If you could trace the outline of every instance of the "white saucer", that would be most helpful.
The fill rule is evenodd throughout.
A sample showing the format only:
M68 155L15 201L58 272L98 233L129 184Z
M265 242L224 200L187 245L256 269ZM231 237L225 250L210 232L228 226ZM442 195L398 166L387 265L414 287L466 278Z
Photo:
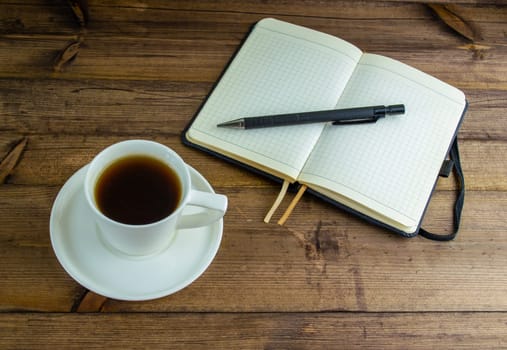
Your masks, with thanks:
M147 300L166 296L176 292L187 286L195 280L205 271L216 255L222 238L223 224L222 219L212 225L195 229L179 230L169 247L156 255L140 258L132 258L114 253L103 245L96 232L90 209L86 203L83 188L83 181L88 165L78 171L64 184L54 202L50 219L50 233L52 246L60 263L70 276L83 286L94 292L107 297L123 300ZM214 192L211 186L201 174L189 166L193 187L201 191ZM188 207L185 211L199 210Z

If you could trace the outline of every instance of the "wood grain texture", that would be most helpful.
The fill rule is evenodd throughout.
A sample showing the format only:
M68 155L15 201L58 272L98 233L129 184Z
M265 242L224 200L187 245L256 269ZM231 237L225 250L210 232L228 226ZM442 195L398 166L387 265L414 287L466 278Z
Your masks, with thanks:
M0 92L4 97L4 102L0 106L0 131L26 134L121 135L152 135L175 136L179 135L195 114L213 87L211 83L192 83L165 81L152 82L148 81L84 80L65 80L43 79L38 80L20 79L0 79ZM470 105L459 135L463 139L507 140L507 130L497 125L507 123L507 117L504 112L507 107L507 90L468 88L465 92ZM507 55L497 64L507 64Z
M107 146L115 142L130 138L148 138L167 145L177 151L187 163L195 168L205 176L213 186L235 189L242 186L255 187L273 187L278 188L278 184L202 152L189 148L181 143L179 134L186 124L185 120L179 121L175 117L173 122L169 116L167 124L152 132L142 132L142 124L146 125L148 131L151 123L155 129L157 117L150 121L137 120L130 123L133 128L136 124L140 127L136 133L117 134L109 132L110 136L76 135L35 135L30 137L30 143L23 155L23 161L16 168L9 178L10 184L25 185L42 185L61 186L74 172L91 161L94 155ZM485 141L481 140L460 138L459 143L464 172L466 177L466 189L471 190L480 190L503 191L507 190L507 165L505 161L505 155L507 151L507 142L500 140ZM440 178L437 185L437 190L453 190L456 184L451 178ZM0 145L18 139L16 134L6 133L0 136ZM90 126L90 134L94 133L93 128L84 118L83 123ZM124 125L119 117L118 122L114 123L113 127ZM51 119L49 123L54 126L58 121ZM79 123L76 118L76 132L78 132ZM98 118L96 125L101 124ZM62 131L65 124L62 120ZM179 125L174 130L174 124ZM167 125L167 131L163 130ZM86 128L83 124L82 129Z
M365 3L361 6L344 3L326 2L313 4L311 14L296 15L303 4L288 6L283 2L268 6L263 3L254 3L242 11L234 10L239 4L220 3L210 7L209 2L198 3L192 8L173 2L150 6L130 4L126 6L101 4L96 7L93 2L89 4L91 21L77 62L63 74L53 74L47 67L55 53L67 45L68 40L76 39L78 32L71 23L61 26L62 30L42 37L36 29L42 27L39 12L53 13L62 20L69 10L43 5L30 5L13 20L11 16L4 20L6 24L5 44L0 47L0 57L10 58L0 61L0 76L69 78L170 80L175 81L214 81L253 23L269 15L287 20L338 36L355 44L365 51L386 54L423 70L455 85L477 82L477 75L488 75L491 83L495 82L505 91L505 83L496 72L505 73L506 67L495 63L493 58L505 56L506 46L497 41L507 17L507 10L490 7L483 7L461 12L463 17L474 21L487 42L479 55L468 49L468 42L448 31L424 4L391 3L387 4ZM474 62L473 67L455 64L457 59L459 63ZM461 75L452 70L467 67ZM6 52L19 52L14 57Z
M12 0L0 4L0 159L4 158L19 140L28 139L22 155L0 192L0 349L85 348L170 348L321 349L335 348L366 349L507 349L507 31L507 7L505 1L462 0L453 3L461 18L481 35L472 43L448 27L427 5L414 1L320 1L312 0L234 1L121 0L89 1L86 29L79 24L66 1ZM262 222L281 185L181 144L180 134L195 114L252 25L264 17L275 17L319 30L352 42L363 50L392 57L427 72L465 91L470 106L458 136L467 190L460 234L450 243L433 242L419 237L407 240L305 194L284 227ZM129 138L149 138L170 146L229 198L223 240L215 260L200 278L178 293L151 301L129 302L107 299L83 288L65 273L56 258L49 239L49 217L53 201L64 182L105 146ZM423 223L424 228L444 233L451 231L451 214L455 187L453 179L440 179ZM53 72L54 58L74 41L80 41L79 54L63 71ZM276 222L294 195L290 192L271 221Z
M348 310L352 311L507 311L506 287L507 283L507 239L504 234L507 205L507 193L490 191L468 193L463 215L462 229L457 240L444 245L420 238L406 239L380 229L309 196L303 198L284 227L263 223L265 211L276 194L276 188L243 188L239 190L217 187L217 191L227 194L229 198L229 210L225 218L224 237L217 257L203 276L182 292L154 301L135 303L108 301L102 306L102 311L292 311ZM59 187L31 186L3 186L0 190L0 220L3 224L0 247L3 263L0 275L3 287L0 291L0 311L16 308L27 310L70 311L84 290L60 268L50 245L48 227L49 209ZM431 229L448 230L450 225L450 209L449 192L443 191L436 194L424 225Z
M7 154L0 162L0 184L3 184L11 174L18 163L26 146L27 142L27 138L24 138L16 144Z
M506 322L507 318L504 314L492 313L452 313L448 314L432 313L415 314L411 313L391 314L343 314L329 313L307 314L241 314L133 314L123 317L117 314L103 315L36 314L0 315L0 336L7 348L34 349L52 349L56 348L75 349L145 349L221 349L225 348L244 349L324 349L335 348L358 349L426 349L430 348L447 349L502 349L507 342Z

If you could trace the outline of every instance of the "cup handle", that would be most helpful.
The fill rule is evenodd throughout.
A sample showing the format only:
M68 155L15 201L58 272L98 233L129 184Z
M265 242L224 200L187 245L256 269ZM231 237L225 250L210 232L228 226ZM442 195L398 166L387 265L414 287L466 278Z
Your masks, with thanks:
M223 217L226 211L228 202L227 197L224 195L200 191L192 189L189 194L189 198L187 205L200 207L205 209L207 209L199 213L193 214L183 214L178 222L178 229L192 228L206 226L218 220Z

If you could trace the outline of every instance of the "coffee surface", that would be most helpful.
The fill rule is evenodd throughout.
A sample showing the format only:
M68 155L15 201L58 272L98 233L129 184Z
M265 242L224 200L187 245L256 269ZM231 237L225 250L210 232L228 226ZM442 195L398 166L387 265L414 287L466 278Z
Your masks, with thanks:
M182 188L179 178L173 169L157 159L148 156L138 155L119 159L106 168L97 181L95 188L95 200L100 211L109 218L121 223L135 225L149 224L160 220L168 216L178 207L182 194Z

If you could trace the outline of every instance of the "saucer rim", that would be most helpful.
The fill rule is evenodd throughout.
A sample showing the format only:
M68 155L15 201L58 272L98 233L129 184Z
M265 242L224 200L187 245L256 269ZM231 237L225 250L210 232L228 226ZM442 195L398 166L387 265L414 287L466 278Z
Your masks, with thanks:
M68 275L85 288L96 293L109 298L118 300L135 301L153 300L173 294L187 287L200 277L208 268L215 258L220 247L223 236L223 218L218 221L205 227L211 227L211 233L216 236L210 243L208 249L199 264L189 273L187 278L184 278L176 284L168 288L160 288L142 293L131 293L127 292L119 294L112 290L108 290L108 286L102 286L93 280L93 277L79 269L79 259L68 259L65 255L62 234L62 228L58 227L57 221L59 218L55 212L58 205L65 199L69 201L76 200L77 191L83 186L84 175L89 165L88 163L75 172L66 181L59 191L52 205L49 224L50 238L52 247L58 261ZM156 254L141 258L118 255L110 251L107 247L103 247L106 255L113 255L120 261L131 262L137 260L139 264L155 258L159 255L164 253L165 249ZM215 193L212 187L202 174L191 166L187 164L191 177L195 176L205 189L206 192Z

